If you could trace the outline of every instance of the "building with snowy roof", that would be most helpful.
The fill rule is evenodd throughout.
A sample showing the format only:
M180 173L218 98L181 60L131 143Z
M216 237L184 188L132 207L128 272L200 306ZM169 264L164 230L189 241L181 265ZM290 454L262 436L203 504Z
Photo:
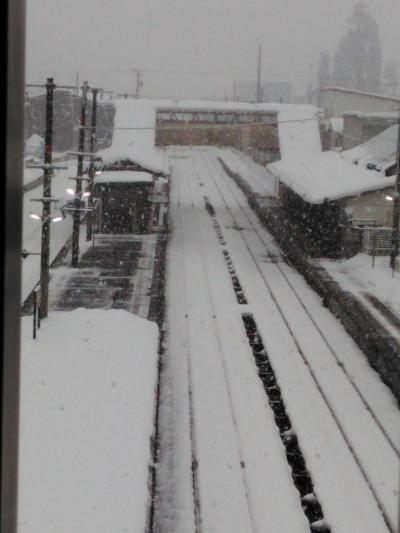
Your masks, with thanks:
M385 112L392 113L396 107L400 107L400 98L354 90L340 87L324 87L321 91L321 97L320 106L325 110L328 117L342 117L344 113L350 112L379 113Z
M149 197L153 191L155 179L152 173L127 170L115 170L111 171L100 171L95 175L93 193L95 208L95 233L131 234L136 233L142 234L151 231L152 216L154 209Z
M351 149L344 151L341 155L343 159L355 165L357 165L385 176L391 176L395 174L396 170L397 149L398 137L398 124L395 124L385 130L367 141Z
M325 152L318 154L311 154L289 160L276 162L268 165L268 170L276 177L278 193L282 208L293 227L293 234L306 239L312 254L330 257L350 256L360 250L362 239L362 228L372 226L386 227L391 225L392 217L392 197L395 181L394 176L388 176L351 164L335 152Z

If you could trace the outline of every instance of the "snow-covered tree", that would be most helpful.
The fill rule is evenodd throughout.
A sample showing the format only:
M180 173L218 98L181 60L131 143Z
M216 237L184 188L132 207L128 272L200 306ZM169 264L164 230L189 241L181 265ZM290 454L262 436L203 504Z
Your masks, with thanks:
M348 88L369 92L379 92L381 84L382 56L379 33L379 29L377 23L369 13L367 4L360 0L354 7L353 13L348 20L348 27L346 32L339 44L334 57L333 68L333 81L335 85Z
M389 61L385 66L383 72L383 76L385 83L385 85L392 96L396 95L397 91L397 88L399 84L399 77L397 67L395 61Z

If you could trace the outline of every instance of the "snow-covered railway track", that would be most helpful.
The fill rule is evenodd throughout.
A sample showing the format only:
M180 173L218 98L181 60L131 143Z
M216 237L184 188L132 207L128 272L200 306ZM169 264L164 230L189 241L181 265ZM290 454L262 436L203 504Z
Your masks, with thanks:
M227 185L241 212L247 223L265 248L267 255L289 287L291 292L299 304L306 314L320 336L327 349L334 359L339 368L377 425L396 455L400 460L400 439L396 443L395 435L390 433L390 428L385 427L374 408L342 361L337 349L335 349L309 308L304 302L301 295L285 269L285 264L280 261L276 261L277 253L276 246L271 242L271 238L266 234L265 230L260 229L251 215L250 209L243 201L242 194L233 182L229 180ZM219 189L227 210L229 212L236 227L240 228L231 207L228 204L222 193L221 189ZM274 298L272 288L267 278L263 275L266 286ZM283 317L284 313L277 299L275 299L277 305ZM257 262L250 246L248 246L249 253L252 255L254 261ZM296 340L296 336L288 324L292 335ZM240 234L246 241L246 235L244 232ZM214 181L217 187L219 187L218 181ZM210 170L206 161L206 166ZM218 169L218 163L216 165Z
M227 264L215 240L215 233L195 183L187 178L194 173L193 162L182 160L174 165L171 196L172 240L169 246L167 305L167 342L164 375L165 382L160 407L160 475L158 515L155 522L157 531L173 532L264 533L310 532L310 528L302 511L300 500L293 484L275 423L256 372L242 318L242 309L231 289L232 281L227 269Z
M306 446L313 465L312 469L328 509L328 521L334 525L333 530L345 531L347 518L363 508L368 500L375 500L374 508L380 508L386 525L380 524L381 531L394 531L396 527L397 513L398 448L395 444L395 431L390 432L387 421L381 422L381 405L378 406L379 415L347 371L328 337L309 309L310 299L303 286L300 291L295 289L285 270L287 266L273 262L267 263L261 261L262 252L276 257L276 247L265 230L260 227L240 192L223 171L216 159L204 153L195 154L201 192L209 196L222 227L226 226L223 237L227 242L227 247L239 271L246 272L249 260L253 261L253 281L249 282L248 276L238 275L255 315L265 317L265 306L271 312L279 315L280 328L292 341L284 341L290 353L297 353L301 358L291 359L292 366L297 368L304 386L313 389L313 393L303 395L313 397L320 405L321 415L327 419L325 431L335 431L336 435L322 453L324 461L343 461L349 465L346 484L347 502L353 509L340 510L320 474L321 462L310 456L310 450L317 450L318 446ZM287 381L289 387L293 387L293 379L286 379L290 371L286 363L278 365L278 376L282 382ZM316 425L309 422L298 430L300 441L307 442L307 431L315 435ZM268 349L270 329L261 319L260 328ZM302 415L299 404L297 409L289 397L288 405L290 410L297 411L294 417L298 425ZM362 525L353 531L375 531L378 526ZM268 299L268 305L259 301L263 290ZM284 397L296 396L287 392L283 386ZM338 468L334 477L344 469ZM342 511L342 518L334 516ZM376 458L376 449L382 457ZM307 328L306 334L300 330ZM302 401L303 408L307 401Z
M308 306L303 300L303 295L297 289L295 285L296 277L291 276L293 273L284 262L276 259L281 254L277 250L277 246L271 242L271 238L264 229L260 227L254 215L239 189L231 180L227 180L226 184L239 209L241 214L246 222L265 248L266 254L279 272L295 298L321 338L327 349L334 359L339 368L365 407L380 429L388 443L400 460L400 441L395 433L390 423L387 427L380 420L381 413L376 412L375 408L357 383L351 373L347 368L337 350L326 334L312 311L312 307ZM237 227L240 227L232 210L224 198L225 206ZM263 276L265 283L273 296L273 293L267 279ZM250 247L247 248L255 261L257 262ZM220 172L219 164L215 161L213 161L218 171ZM216 184L222 197L223 195L217 180ZM246 235L243 231L242 236L246 240ZM280 308L279 302L276 300L277 305Z

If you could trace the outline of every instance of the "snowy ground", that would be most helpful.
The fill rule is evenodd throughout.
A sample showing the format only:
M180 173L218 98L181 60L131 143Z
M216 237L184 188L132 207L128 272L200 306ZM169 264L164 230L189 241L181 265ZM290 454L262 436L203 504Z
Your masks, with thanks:
M375 257L374 266L372 257L365 254L361 253L350 259L337 261L322 260L321 264L344 289L351 292L363 300L364 304L370 307L363 294L367 292L372 294L388 306L400 317L400 272L393 272L389 265L389 257Z
M169 249L168 284L168 342L162 386L161 423L161 461L158 480L161 498L158 510L158 531L191 533L200 521L205 532L297 532L309 530L285 457L284 452L244 331L241 314L250 312L254 316L279 382L285 405L314 483L314 491L321 503L326 521L335 533L382 533L397 530L400 433L400 415L394 398L369 366L365 357L300 276L280 260L280 254L271 237L261 225L232 179L228 178L217 160L218 150L175 149L169 151L172 165L171 206L173 239ZM242 306L236 300L222 250L229 252L248 303ZM215 221L205 209L205 197L215 210ZM216 221L223 236L219 238L214 225Z
M148 500L148 467L151 461L150 438L153 432L154 402L157 372L158 330L155 324L123 311L111 311L78 309L71 312L53 312L42 324L37 340L32 339L32 318L22 318L22 356L21 403L19 533L105 533L116 532L143 533L145 529Z

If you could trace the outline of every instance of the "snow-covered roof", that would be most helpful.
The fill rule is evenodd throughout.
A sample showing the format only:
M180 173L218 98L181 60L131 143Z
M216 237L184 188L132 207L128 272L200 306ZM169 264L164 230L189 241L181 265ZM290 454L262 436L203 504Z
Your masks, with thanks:
M377 190L394 185L395 177L384 177L384 176L350 164L342 158L335 152L323 152L316 155L305 155L296 159L271 163L267 168L272 174L291 189L308 203L319 204L323 203L325 199L331 201L351 196L356 196L365 192Z
M398 124L392 126L366 142L351 149L342 152L342 158L351 163L382 173L388 168L395 164L397 153Z
M342 87L332 86L327 86L329 87L324 87L322 90L323 92L328 91L334 91L353 94L366 96L373 97L381 99L394 101L399 102L400 102L400 98L393 96L389 96L380 94L361 91L354 89L350 89Z
M162 150L155 148L155 138L156 110L154 106L144 104L142 100L130 100L125 99L115 101L115 106L114 129L111 147L101 150L96 155L101 158L104 164L113 164L123 160L128 160L138 164L145 169L151 172L168 175L169 171L167 160Z
M289 111L293 110L302 111L303 113L310 112L315 114L316 110L315 106L309 105L286 104L280 103L256 103L229 101L225 101L221 102L217 101L197 100L147 100L147 102L155 107L159 112L166 109L189 110L228 111L245 112L265 112L278 113L284 111Z
M94 182L95 184L104 183L142 183L144 182L149 183L153 183L153 175L147 172L125 171L104 171L96 175Z
M168 161L163 151L155 147L155 135L157 111L168 110L193 110L252 112L269 112L278 114L280 145L285 157L290 153L304 150L317 152L321 150L318 128L317 110L315 106L274 103L265 103L257 104L242 102L226 102L183 100L120 99L115 101L114 133L111 147L101 150L97 154L105 164L113 164L123 160L129 160L152 172L168 175L169 171Z
M280 152L282 160L297 159L303 154L317 154L322 151L319 127L319 122L316 108L312 106L292 106L278 113L278 128Z
M37 134L32 134L26 141L27 144L35 144L39 145L43 143L44 143L44 139L41 136Z

